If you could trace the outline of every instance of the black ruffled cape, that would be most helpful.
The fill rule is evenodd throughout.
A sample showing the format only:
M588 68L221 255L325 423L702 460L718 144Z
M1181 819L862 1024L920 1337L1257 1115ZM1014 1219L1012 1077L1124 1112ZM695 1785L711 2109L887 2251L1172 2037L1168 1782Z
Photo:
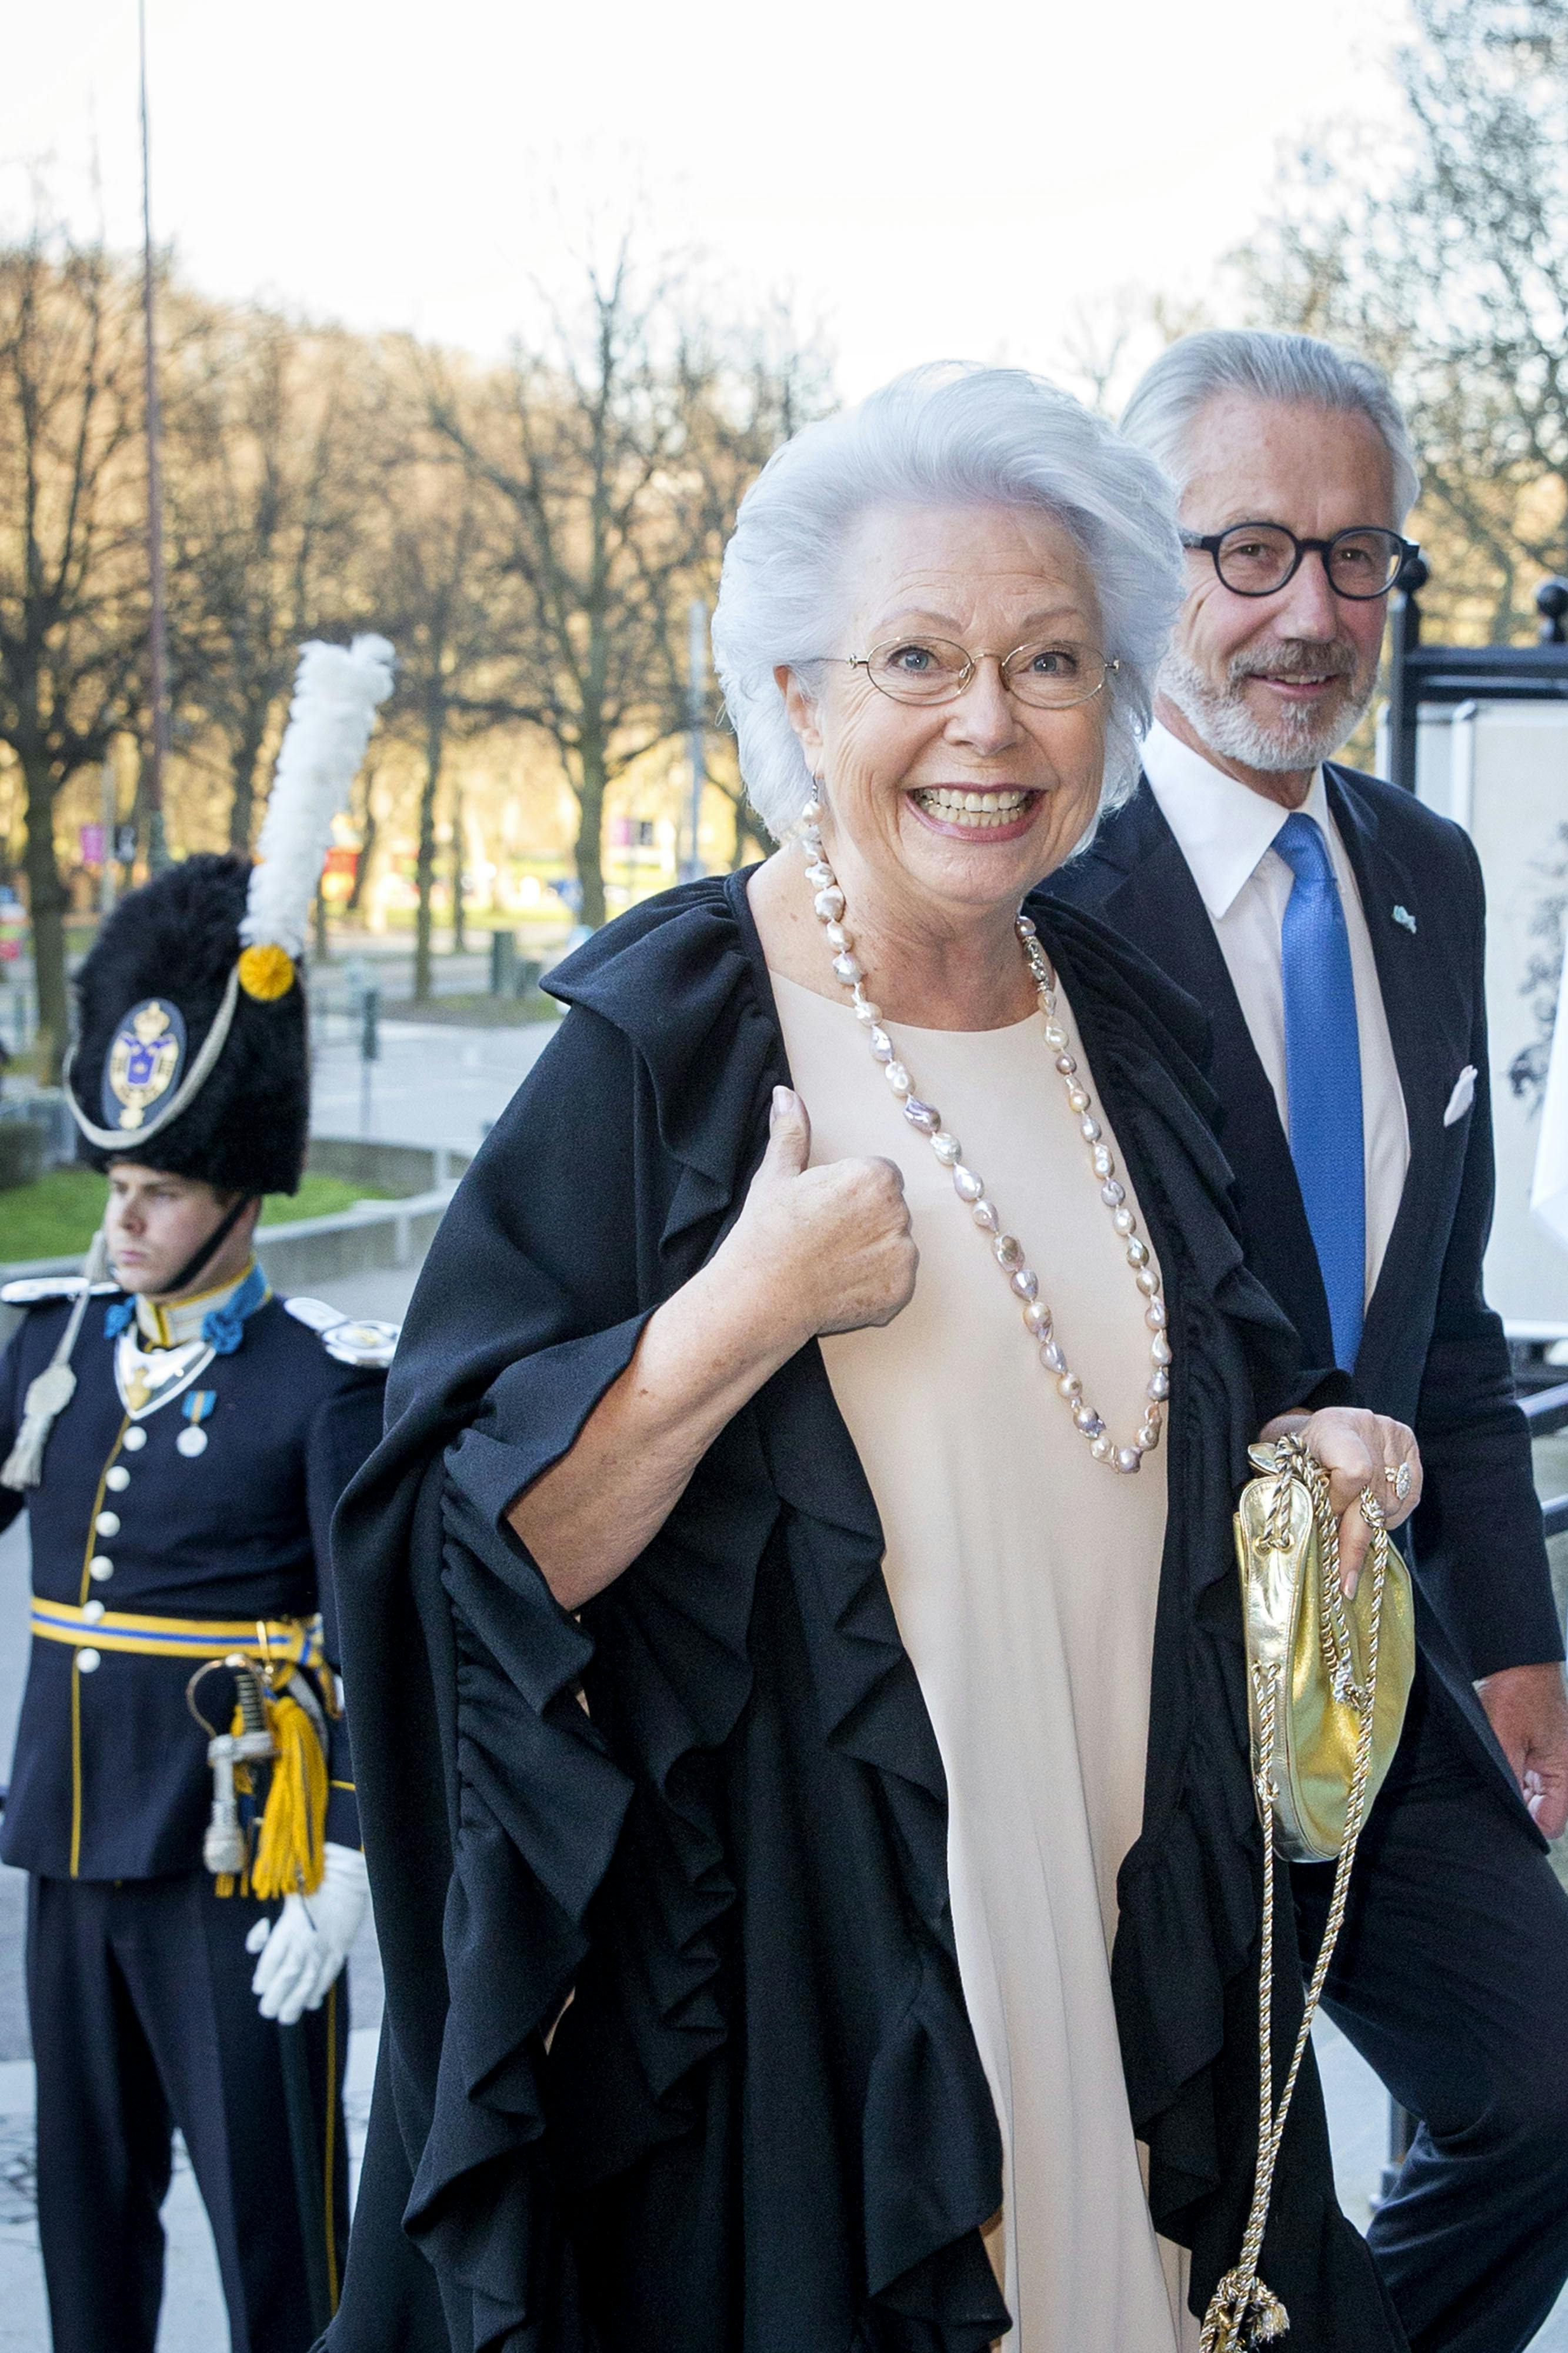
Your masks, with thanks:
M572 1010L466 1176L424 1268L388 1388L388 1434L340 1511L338 1575L360 1796L387 1989L380 2063L335 2353L978 2353L1010 2326L978 2233L1000 2201L1000 2139L955 1968L946 1878L943 1769L881 1577L879 1520L815 1344L782 1368L710 1450L658 1539L580 1618L563 1612L503 1517L515 1495L567 1451L656 1308L714 1249L764 1147L770 1089L789 1072L741 875L683 887L603 930L552 979ZM1250 1790L1230 1510L1259 1422L1310 1390L1289 1328L1243 1265L1200 1060L1205 1026L1193 1003L1095 922L1055 904L1037 908L1164 1272L1174 1343L1168 1530L1158 1613L1145 1829L1121 1869L1113 1980L1132 2115L1151 2150L1151 2204L1161 2230L1191 2245L1196 2308L1237 2254L1256 2151L1256 1947L1262 1851ZM1404 2346L1362 2241L1335 2205L1319 2088L1309 2067L1287 2132L1263 2272L1292 2314L1291 2353Z

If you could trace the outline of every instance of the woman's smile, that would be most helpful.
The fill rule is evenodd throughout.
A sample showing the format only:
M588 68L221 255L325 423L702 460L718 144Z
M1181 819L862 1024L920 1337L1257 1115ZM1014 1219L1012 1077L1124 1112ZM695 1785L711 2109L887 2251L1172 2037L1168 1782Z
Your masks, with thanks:
M1039 789L1007 786L973 787L943 786L909 787L906 796L921 823L951 839L983 839L989 844L1011 842L1026 835L1035 821L1043 795Z

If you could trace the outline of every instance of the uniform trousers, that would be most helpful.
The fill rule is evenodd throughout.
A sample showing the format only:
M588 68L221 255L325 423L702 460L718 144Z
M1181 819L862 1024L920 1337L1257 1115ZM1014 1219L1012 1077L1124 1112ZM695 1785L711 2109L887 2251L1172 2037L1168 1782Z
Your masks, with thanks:
M1324 2007L1394 2097L1421 2122L1393 2197L1373 2214L1368 2238L1414 2353L1523 2353L1547 2318L1568 2275L1568 1897L1497 1774L1479 1757L1450 1698L1420 1671L1400 1749L1360 1846L1347 1915L1325 1989ZM1292 1874L1304 1963L1310 1966L1326 1918L1333 1866L1297 1866Z
M38 2221L56 2353L154 2353L165 2247L159 2212L171 2179L173 2128L181 2130L213 2230L235 2353L305 2353L315 2335L306 2285L300 2200L291 2158L279 2034L303 2031L309 2056L317 2162L308 2189L313 2226L322 2232L334 2304L346 2233L347 2175L341 2091L349 2023L346 1986L341 1978L320 2009L289 2031L261 2018L249 1983L257 1960L243 1948L252 1923L277 1908L216 1894L205 1871L145 1881L96 1882L33 1877L28 1890L27 1986L37 2079Z

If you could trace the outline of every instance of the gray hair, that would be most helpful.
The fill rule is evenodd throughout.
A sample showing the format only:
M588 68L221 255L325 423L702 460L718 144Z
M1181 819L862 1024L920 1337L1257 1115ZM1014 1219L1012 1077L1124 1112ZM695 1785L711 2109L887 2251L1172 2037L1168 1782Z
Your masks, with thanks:
M1373 363L1334 344L1305 334L1261 331L1205 330L1181 338L1148 368L1134 390L1121 420L1123 433L1156 458L1181 490L1190 478L1187 446L1196 417L1211 399L1231 391L1282 405L1309 406L1365 416L1377 430L1391 458L1395 519L1401 525L1419 492L1419 470L1406 424L1385 377Z
M1135 785L1151 711L1153 674L1184 590L1184 575L1171 487L1160 468L1069 395L1023 370L939 364L907 372L857 406L805 427L773 455L743 501L725 557L712 633L716 670L739 741L741 768L752 803L776 838L801 816L812 782L773 673L778 665L799 672L848 650L838 642L842 614L850 598L844 573L849 528L875 506L991 505L1043 511L1068 531L1094 575L1107 655L1121 665L1108 675L1103 809L1124 798Z

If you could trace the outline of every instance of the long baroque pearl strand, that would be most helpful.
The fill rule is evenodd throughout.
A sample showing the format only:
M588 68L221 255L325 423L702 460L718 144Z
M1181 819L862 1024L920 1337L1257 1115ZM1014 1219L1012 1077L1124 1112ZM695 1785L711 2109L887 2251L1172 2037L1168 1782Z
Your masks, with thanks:
M880 1008L866 995L864 972L845 923L846 899L825 853L815 802L801 830L816 913L833 954L833 974L848 992L857 1018L867 1030L870 1050L908 1122L926 1136L938 1161L951 1172L955 1193L990 1241L992 1255L1022 1306L1023 1321L1093 1458L1125 1474L1139 1471L1143 1454L1158 1445L1172 1356L1159 1274L1142 1240L1068 1038L1057 1015L1055 976L1029 918L1020 913L1015 925L1044 1017L1044 1035L1090 1156L1092 1172L1143 1302L1151 1340L1152 1374L1147 1385L1143 1418L1133 1443L1118 1446L1100 1412L1084 1397L1082 1380L1069 1366L1053 1326L1052 1314L1019 1241L1005 1230L981 1176L963 1162L959 1138L945 1127L937 1107L921 1098L881 1020Z

